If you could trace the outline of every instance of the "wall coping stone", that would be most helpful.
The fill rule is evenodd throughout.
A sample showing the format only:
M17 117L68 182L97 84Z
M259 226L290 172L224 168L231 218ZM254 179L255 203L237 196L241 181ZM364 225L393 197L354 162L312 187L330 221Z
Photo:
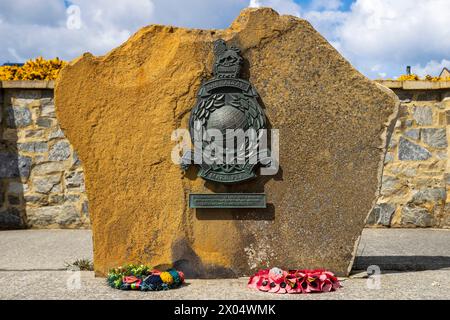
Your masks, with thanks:
M9 89L54 89L54 81L52 80L20 80L18 81L0 81L0 88Z
M450 89L450 81L430 81L426 80L408 81L386 80L374 80L378 83L391 89L415 90L433 90Z
M378 83L391 89L416 90L433 90L450 89L450 81L445 81L435 82L426 80L408 81L386 80L374 80ZM23 81L21 80L19 81L0 81L0 88L11 89L54 89L55 80L27 80Z

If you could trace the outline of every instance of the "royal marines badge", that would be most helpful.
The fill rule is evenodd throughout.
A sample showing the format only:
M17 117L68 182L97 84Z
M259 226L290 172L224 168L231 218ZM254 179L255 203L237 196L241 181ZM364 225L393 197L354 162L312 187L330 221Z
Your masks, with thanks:
M243 182L256 177L256 170L259 165L267 166L271 163L267 143L261 144L262 138L266 131L267 123L265 114L258 102L258 95L252 84L248 81L240 78L240 73L243 62L239 49L233 46L228 47L224 40L220 39L214 42L215 61L213 70L214 78L202 84L198 94L197 102L191 113L189 124L192 142L195 148L183 156L182 167L185 171L193 162L200 167L199 176L206 180L226 184Z

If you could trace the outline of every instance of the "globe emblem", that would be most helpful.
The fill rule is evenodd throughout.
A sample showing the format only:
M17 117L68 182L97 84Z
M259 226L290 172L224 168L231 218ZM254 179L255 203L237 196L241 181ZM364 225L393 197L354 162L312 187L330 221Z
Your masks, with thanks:
M234 107L230 105L226 105L211 113L206 126L207 129L216 129L220 130L224 135L229 128L233 130L240 129L245 130L246 125L247 121L245 113Z

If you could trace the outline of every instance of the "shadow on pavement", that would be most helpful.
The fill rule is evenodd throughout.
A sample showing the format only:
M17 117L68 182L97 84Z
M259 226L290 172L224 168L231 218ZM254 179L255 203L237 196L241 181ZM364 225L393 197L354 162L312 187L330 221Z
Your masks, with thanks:
M357 257L353 267L353 272L358 271L367 270L371 266L378 266L381 270L382 273L389 273L389 271L397 272L400 271L406 271L404 272L414 271L437 270L450 268L450 256L360 256Z

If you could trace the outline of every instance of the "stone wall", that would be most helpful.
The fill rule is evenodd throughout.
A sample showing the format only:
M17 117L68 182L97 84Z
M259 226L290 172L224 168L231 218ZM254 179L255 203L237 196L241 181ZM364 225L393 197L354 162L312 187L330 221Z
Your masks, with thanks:
M88 205L84 184L83 170L79 159L59 127L55 114L55 108L53 100L53 83L44 81L25 82L0 82L0 229L35 228L82 228L89 227Z
M59 128L55 113L53 101L53 82L36 81L32 82L0 82L0 229L31 228L89 228L88 203L84 188L83 169L77 156L69 142ZM428 81L381 81L382 84L392 89L399 97L402 102L400 116L386 156L381 196L368 221L368 226L381 227L423 227L450 228L450 194L447 189L450 184L450 163L448 159L450 133L446 124L450 125L450 83L436 83Z
M448 189L450 182L450 164L448 160L448 144L450 117L450 83L442 83L427 81L408 81L404 82L390 81L385 81L381 83L391 88L399 97L402 102L398 121L386 155L382 186L380 191L381 195L377 205L370 216L368 224L372 226L399 227L423 227L450 228L450 196Z

